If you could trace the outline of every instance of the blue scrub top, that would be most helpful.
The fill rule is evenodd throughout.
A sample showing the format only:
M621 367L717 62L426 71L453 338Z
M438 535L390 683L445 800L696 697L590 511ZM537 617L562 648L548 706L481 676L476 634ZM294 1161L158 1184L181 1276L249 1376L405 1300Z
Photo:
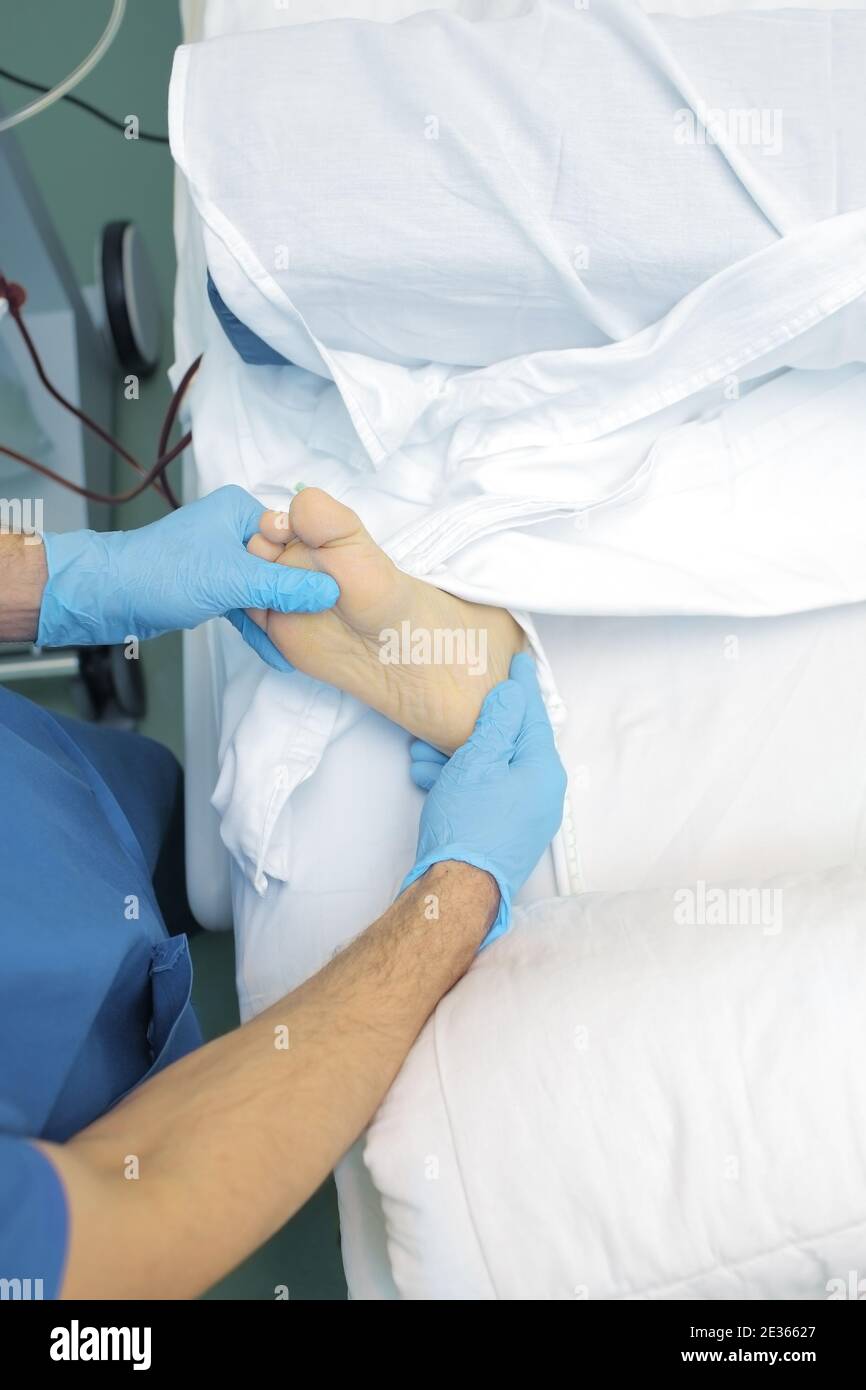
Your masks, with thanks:
M168 810L175 765L168 751L147 739L61 719L0 687L0 1154L0 1279L27 1281L46 1298L55 1296L61 1283L67 1236L66 1200L53 1166L28 1141L35 1137L62 1142L100 1116L138 1084L200 1044L201 1036L190 1003L192 969L186 936L167 936L151 882Z
M287 358L272 348L242 322L228 307L220 295L211 276L208 271L206 286L211 305L228 339L244 362L252 366L271 365L292 365Z

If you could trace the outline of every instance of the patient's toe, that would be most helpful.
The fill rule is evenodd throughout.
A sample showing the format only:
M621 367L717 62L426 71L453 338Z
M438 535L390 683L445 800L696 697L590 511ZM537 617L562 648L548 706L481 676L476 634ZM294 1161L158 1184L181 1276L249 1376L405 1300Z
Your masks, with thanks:
M259 524L261 536L282 550L294 537L290 526L289 513L285 511L266 510L261 516Z
M281 553L286 541L280 544L270 539L265 535L259 532L254 534L247 543L247 549L252 555L271 561L275 561Z
M357 514L335 498L317 487L306 487L296 494L291 505L289 515L292 532L308 546L315 549L343 541L356 541L361 538L369 539Z

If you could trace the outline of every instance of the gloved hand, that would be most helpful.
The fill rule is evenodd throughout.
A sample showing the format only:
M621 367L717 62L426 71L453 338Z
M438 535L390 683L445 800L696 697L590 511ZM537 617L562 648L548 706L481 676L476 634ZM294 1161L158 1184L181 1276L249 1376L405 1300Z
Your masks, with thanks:
M416 863L404 881L401 892L437 862L457 859L490 873L498 884L501 898L499 913L481 948L505 932L510 924L512 899L530 874L560 825L567 779L559 758L531 656L522 652L512 659L509 679L493 688L486 697L472 736L450 759L428 744L416 740L411 747L411 775L417 786L429 792L421 817Z
M246 552L245 544L257 530L264 507L240 487L231 484L142 528L124 532L99 533L87 530L43 536L49 577L42 597L37 646L56 646L122 643L129 635L144 639L177 629L191 628L214 616L226 616L249 644L270 665L285 672L293 669L243 609L254 607L283 612L316 612L331 607L340 595L337 583L327 575L274 564Z

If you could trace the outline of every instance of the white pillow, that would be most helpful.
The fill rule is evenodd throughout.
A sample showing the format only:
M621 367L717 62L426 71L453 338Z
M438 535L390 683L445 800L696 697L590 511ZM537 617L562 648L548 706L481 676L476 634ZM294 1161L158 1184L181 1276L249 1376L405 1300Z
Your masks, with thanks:
M821 1298L852 1269L866 1270L866 1010L866 870L855 866L809 877L781 879L748 888L745 884L550 900L520 914L513 932L480 956L465 979L443 1000L423 1032L369 1131L365 1159L385 1209L392 1272L402 1297L410 1299Z
M528 352L597 345L629 335L662 317L690 290L726 266L774 242L778 229L824 219L839 210L830 152L837 138L829 23L823 15L798 13L648 20L636 7L600 0L583 10L567 0L541 0L503 19L501 4L477 4L470 19L436 8L392 24L345 19L224 36L177 50L169 100L172 148L204 220L208 260L220 294L240 320L291 361L328 374L328 352L354 353L392 364L486 365ZM720 148L697 138L684 145L678 135L692 94L712 107L784 113L785 125L772 149L740 143L733 152L734 174Z

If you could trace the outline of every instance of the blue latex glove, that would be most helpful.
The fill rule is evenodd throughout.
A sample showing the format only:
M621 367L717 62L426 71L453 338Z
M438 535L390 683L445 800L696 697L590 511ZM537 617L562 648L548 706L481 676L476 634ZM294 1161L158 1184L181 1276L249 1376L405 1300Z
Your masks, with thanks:
M244 545L257 530L264 507L241 487L227 486L146 526L131 531L102 533L87 530L43 535L49 576L42 599L36 644L47 647L121 643L131 636L146 639L172 630L192 628L212 617L226 616L255 651L277 670L293 670L263 631L243 611L250 606L282 612L315 612L331 607L340 595L337 583L327 575L279 565L248 554Z
M512 659L509 678L487 694L471 738L449 759L430 745L416 740L411 747L411 775L416 784L429 792L421 817L416 864L404 880L401 892L422 875L433 863L456 859L486 871L498 882L501 900L497 917L481 949L506 931L510 924L512 899L532 871L560 825L567 779L555 746L552 730L542 699L532 657L523 652Z

